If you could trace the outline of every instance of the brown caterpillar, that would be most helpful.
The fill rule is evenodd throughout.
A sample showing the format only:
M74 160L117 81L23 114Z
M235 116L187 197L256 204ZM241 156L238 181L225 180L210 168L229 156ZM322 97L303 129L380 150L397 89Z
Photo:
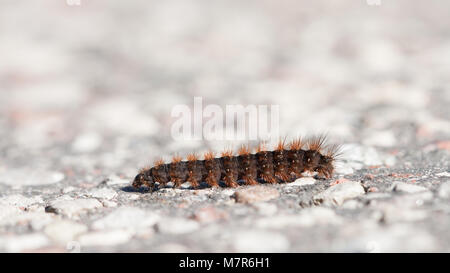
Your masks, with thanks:
M182 161L182 157L174 156L171 163L165 164L160 158L153 167L142 169L131 184L135 189L145 185L154 191L156 181L163 187L171 180L176 188L185 182L190 182L193 189L198 188L200 182L204 181L213 188L219 186L219 181L223 181L227 187L237 187L240 179L247 185L255 185L262 181L269 183L291 182L300 177L304 171L316 172L320 177L331 178L334 170L333 163L339 155L340 145L325 146L325 136L318 136L303 142L301 138L293 140L289 145L285 145L285 141L280 141L273 151L268 151L264 143L260 143L256 149L256 153L252 154L249 146L242 146L238 151L238 155L234 156L232 150L225 150L219 158L215 158L213 152L209 151L204 156L204 160L199 160L198 156L194 153L187 156L187 161ZM304 145L308 149L301 149Z

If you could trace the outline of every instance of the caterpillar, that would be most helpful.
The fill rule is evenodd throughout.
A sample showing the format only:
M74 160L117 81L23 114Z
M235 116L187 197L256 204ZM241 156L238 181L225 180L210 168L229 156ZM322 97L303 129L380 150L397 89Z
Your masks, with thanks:
M148 187L153 191L157 182L163 187L170 181L174 183L174 188L179 188L183 182L190 182L192 188L197 189L203 180L211 187L219 187L219 182L223 181L226 187L235 187L239 185L238 181L243 181L245 185L257 185L260 181L272 184L276 183L291 182L300 177L304 171L317 172L318 176L328 179L332 177L334 169L333 163L340 154L340 145L325 145L326 136L317 136L304 141L300 138L294 139L287 146L284 140L278 142L273 151L267 150L265 142L261 142L256 149L256 153L252 153L249 145L242 145L238 151L238 155L234 155L232 150L226 150L222 152L220 157L216 158L212 151L205 152L203 161L199 159L196 153L188 154L186 162L180 156L174 156L171 163L166 163L161 159L157 160L153 167L141 169L132 182L133 188Z

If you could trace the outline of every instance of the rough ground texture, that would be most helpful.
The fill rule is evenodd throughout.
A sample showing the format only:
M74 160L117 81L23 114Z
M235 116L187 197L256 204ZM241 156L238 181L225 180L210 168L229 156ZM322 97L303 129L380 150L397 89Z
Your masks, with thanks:
M15 1L0 2L0 251L7 252L117 252L204 252L245 252L250 251L295 252L450 251L450 175L449 164L450 142L450 63L449 1L382 0L380 5L368 5L379 1L116 1L74 1ZM193 150L220 149L230 143L203 141L176 141L170 135L171 109L178 104L193 105L193 96L201 96L204 104L280 105L280 134L290 136L328 131L330 141L344 144L345 153L332 179L324 180L307 177L290 184L264 185L251 190L247 187L190 190L187 183L180 189L164 188L152 194L131 189L128 185L138 170L160 156L167 160L174 153L185 155Z

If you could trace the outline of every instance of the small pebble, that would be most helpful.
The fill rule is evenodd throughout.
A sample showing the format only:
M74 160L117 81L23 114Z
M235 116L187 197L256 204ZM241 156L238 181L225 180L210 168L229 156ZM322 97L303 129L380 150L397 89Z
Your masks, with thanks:
M416 193L426 191L428 191L428 189L424 187L416 185L409 184L404 182L395 182L392 187L392 191L398 192L411 193Z
M443 172L435 174L436 176L441 177L450 177L450 172Z
M151 226L155 224L160 217L156 214L139 208L127 207L120 207L106 216L96 221L92 224L92 228L97 230L112 229L129 229L138 230L138 229Z
M251 203L255 202L266 201L277 198L280 196L279 192L275 189L270 187L264 186L252 186L254 187L243 188L236 191L234 195L236 202L241 203Z
M117 196L117 192L111 189L105 188L98 188L90 190L87 194L87 196L97 198L109 200L112 199Z
M286 184L287 187L292 186L298 186L311 185L315 184L316 180L314 178L310 177L301 177L303 178L296 179L294 182Z
M359 182L351 181L334 185L330 187L324 191L314 196L313 199L314 203L319 204L323 203L329 205L342 205L345 200L354 198L365 194L364 189Z
M77 189L76 188L71 186L70 186L63 188L61 191L61 193L65 194L73 191Z
M53 201L45 208L46 212L51 212L53 213L66 215L70 217L71 216L87 211L102 207L102 204L96 199L85 199L63 200L59 200Z

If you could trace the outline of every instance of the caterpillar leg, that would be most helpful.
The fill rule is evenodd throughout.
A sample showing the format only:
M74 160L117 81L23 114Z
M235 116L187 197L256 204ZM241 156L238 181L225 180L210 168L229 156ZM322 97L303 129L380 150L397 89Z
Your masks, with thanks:
M197 189L199 186L199 182L194 178L189 178L188 181L188 183L189 181L193 189Z
M174 188L180 188L183 181L180 179L174 179L173 183L174 183L173 189Z
M266 182L272 184L276 184L277 182L276 178L274 176L265 174L263 174L261 175L261 179L262 179Z
M250 176L247 176L242 179L245 181L245 185L257 185L258 183L254 178Z
M228 175L226 175L224 180L227 187L231 187L233 188L238 187L238 183L234 180L234 178Z
M279 179L281 183L282 182L289 182L290 180L290 178L286 173L282 172L276 172L275 175L275 177Z
M219 185L217 180L214 174L213 173L209 173L206 179L205 180L209 186L210 185L212 187L218 187Z

